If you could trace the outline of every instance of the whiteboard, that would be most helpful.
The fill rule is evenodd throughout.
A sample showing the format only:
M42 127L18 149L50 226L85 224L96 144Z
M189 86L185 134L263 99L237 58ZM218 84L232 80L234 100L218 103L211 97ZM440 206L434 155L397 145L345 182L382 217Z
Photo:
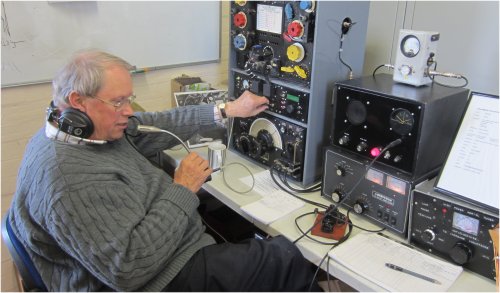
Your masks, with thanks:
M2 87L16 85L49 81L75 51L90 48L100 49L121 57L139 69L145 68L154 69L184 65L220 61L220 3L216 1L94 1L2 1L2 40L1 81Z

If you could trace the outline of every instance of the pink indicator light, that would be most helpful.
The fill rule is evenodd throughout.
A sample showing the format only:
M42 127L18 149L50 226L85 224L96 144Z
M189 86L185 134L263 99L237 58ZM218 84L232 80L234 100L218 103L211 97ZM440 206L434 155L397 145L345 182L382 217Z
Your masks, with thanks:
M374 149L373 147L370 151L371 156L375 157L379 155L380 153L380 149L375 147Z

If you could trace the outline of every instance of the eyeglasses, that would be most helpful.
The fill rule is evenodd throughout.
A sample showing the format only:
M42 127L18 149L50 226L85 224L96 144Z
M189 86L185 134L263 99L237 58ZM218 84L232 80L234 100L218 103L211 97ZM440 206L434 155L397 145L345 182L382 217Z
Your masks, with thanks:
M90 97L98 100L106 104L113 106L115 109L115 111L119 111L123 109L126 105L130 105L135 101L136 97L135 95L131 95L131 96L123 98L118 101L114 102L107 101L100 98L96 96L90 96Z

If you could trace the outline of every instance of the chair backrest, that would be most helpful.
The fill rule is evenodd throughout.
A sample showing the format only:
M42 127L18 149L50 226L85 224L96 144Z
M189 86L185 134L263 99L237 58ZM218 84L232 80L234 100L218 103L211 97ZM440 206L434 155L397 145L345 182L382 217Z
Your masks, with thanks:
M16 236L12 229L7 212L7 214L2 220L2 237L11 255L15 265L20 274L25 291L47 291L45 284L43 282L39 273L35 267L28 253L23 245Z

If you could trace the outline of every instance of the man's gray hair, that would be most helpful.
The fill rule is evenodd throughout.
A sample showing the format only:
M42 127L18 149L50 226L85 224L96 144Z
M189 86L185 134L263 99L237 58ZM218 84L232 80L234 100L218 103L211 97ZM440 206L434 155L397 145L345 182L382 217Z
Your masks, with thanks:
M124 60L118 57L102 51L94 50L86 50L75 53L66 65L57 72L52 82L53 90L53 100L55 105L59 107L63 105L67 106L69 102L68 98L71 92L74 91L83 96L95 96L100 89L102 85L105 70L112 66L120 66L127 70L131 70L132 66Z

